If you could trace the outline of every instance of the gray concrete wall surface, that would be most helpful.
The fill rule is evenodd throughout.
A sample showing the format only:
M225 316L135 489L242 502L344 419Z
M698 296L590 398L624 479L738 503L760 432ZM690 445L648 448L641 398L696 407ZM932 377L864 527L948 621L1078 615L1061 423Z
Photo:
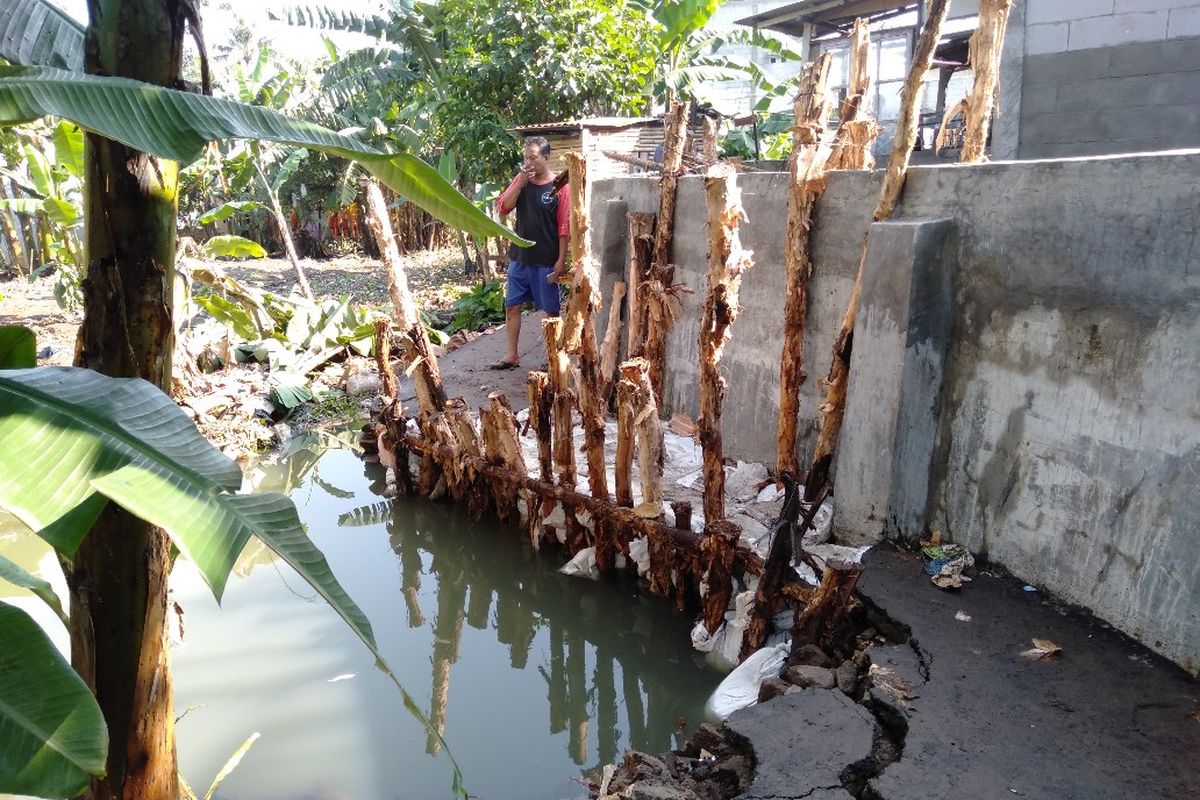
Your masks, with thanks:
M1200 146L1200 0L1016 0L1006 35L1002 65L1001 113L993 139L993 153L999 158L1039 158L1157 151Z
M1142 156L913 168L895 222L950 221L952 246L935 269L914 254L891 260L912 274L895 292L866 287L859 318L874 344L857 344L848 407L852 409L835 466L834 487L867 486L876 474L888 486L834 520L842 538L912 537L934 529L1070 602L1077 603L1191 670L1200 672L1200 221L1200 151ZM728 382L723 423L727 457L775 462L787 177L753 172L740 177L747 217L740 234L756 261L742 282L741 309L721 367ZM880 173L832 173L818 208L812 246L815 266L805 350L799 449L806 464L819 414L818 380L828 369L830 348L852 286L862 239L878 192ZM665 410L697 413L697 328L707 260L701 179L681 180L674 255L680 281L692 288L668 344ZM627 260L623 211L655 211L657 186L650 178L601 181L594 186L593 217L607 284L623 274ZM951 307L945 345L922 349L922 317L937 313L930 300L949 291ZM837 504L851 509L857 501L839 497ZM877 254L876 273L890 262Z

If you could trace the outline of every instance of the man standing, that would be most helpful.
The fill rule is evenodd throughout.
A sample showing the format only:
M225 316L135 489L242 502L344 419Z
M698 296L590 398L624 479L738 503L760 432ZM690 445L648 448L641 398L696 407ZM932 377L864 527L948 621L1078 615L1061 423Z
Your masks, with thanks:
M505 302L506 317L507 354L503 360L493 365L494 369L511 369L520 365L518 348L522 304L529 302L550 315L559 315L561 299L558 280L564 275L569 238L569 193L566 186L555 188L555 177L549 166L550 146L545 137L535 136L524 139L524 164L498 201L498 210L502 215L516 210L515 232L535 244L529 247L510 246Z

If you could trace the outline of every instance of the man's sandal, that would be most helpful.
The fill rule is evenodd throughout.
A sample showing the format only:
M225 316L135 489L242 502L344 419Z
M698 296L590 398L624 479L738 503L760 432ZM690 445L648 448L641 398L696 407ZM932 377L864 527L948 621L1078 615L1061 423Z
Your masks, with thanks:
M497 370L510 370L518 368L520 364L505 359L490 365L488 369Z

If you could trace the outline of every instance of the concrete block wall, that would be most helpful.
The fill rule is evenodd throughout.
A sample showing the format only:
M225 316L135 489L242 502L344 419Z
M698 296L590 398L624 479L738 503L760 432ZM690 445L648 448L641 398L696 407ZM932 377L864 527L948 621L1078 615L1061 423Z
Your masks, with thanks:
M904 267L912 276L908 284L866 286L858 318L873 341L856 343L849 406L859 409L847 421L834 474L838 536L861 540L938 531L1067 600L1081 605L1194 672L1200 673L1200 240L1195 231L1200 212L1200 151L1134 157L914 168L894 221L902 226L932 221L952 226L951 249L937 248L937 266L893 249L874 253L868 262L879 275ZM785 175L757 173L740 177L747 214L741 236L756 258L741 287L742 308L722 365L727 385L723 430L727 456L774 463L783 302L783 242L786 214ZM801 397L800 448L806 462L818 417L817 379L827 371L832 340L848 297L879 184L879 173L833 173L817 211L814 238L815 275L803 366L809 375ZM669 341L666 380L667 410L697 411L696 335L707 261L701 179L685 178L681 183L675 256L679 280L693 288ZM624 229L601 209L655 210L657 186L648 179L616 179L596 184L592 212L606 257L605 276L611 281L624 270ZM946 345L926 346L933 298L945 298L951 286ZM873 488L855 498L836 497L853 485Z
M1021 7L1011 16L1005 47L1010 63L1002 75L1002 112L1017 113L1020 133L997 129L999 157L1040 158L1153 151L1200 146L1200 0L1017 0Z

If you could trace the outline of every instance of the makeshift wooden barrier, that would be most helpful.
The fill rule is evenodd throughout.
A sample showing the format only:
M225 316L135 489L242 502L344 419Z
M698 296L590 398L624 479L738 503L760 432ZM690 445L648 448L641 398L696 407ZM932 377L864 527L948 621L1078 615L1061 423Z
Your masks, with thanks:
M663 169L660 184L660 198L652 251L649 295L661 299L649 307L646 325L646 354L649 361L649 373L656 403L661 406L666 337L674 318L667 311L662 294L674 286L674 268L671 264L671 246L673 235L678 182L681 173L686 140L690 102L673 102L669 106L664 124L665 134Z
M999 77L1001 51L1012 0L981 0L979 10L979 22L969 41L969 59L973 72L973 86L966 100L966 122L960 159L963 163L977 163L985 160L985 149Z
M892 150L872 221L888 220L893 214L906 178L910 156L918 131L918 107L923 79L930 67L942 24L948 12L949 0L931 0L926 21L914 50L913 60L901 92L900 108ZM811 502L828 482L831 464L844 415L854 331L870 232L864 232L856 281L833 348L833 358L826 381L827 391L825 403L821 406L822 421L811 465L805 483L805 500Z
M741 274L752 265L749 252L742 249L737 229L743 214L735 170L727 164L718 164L709 169L705 178L709 247L708 292L702 315L699 336L700 370L700 414L698 432L703 454L705 537L702 548L705 558L707 591L704 607L704 624L711 635L721 625L732 592L731 575L734 549L740 530L725 519L725 482L721 425L721 413L725 383L718 370L724 346L730 337L730 326L738 315Z
M825 163L830 151L823 141L830 102L827 83L832 54L825 53L805 67L794 104L796 124L793 130L793 148L790 160L790 190L788 200L787 232L785 257L786 289L783 344L780 365L780 387L777 444L776 478L784 474L799 475L796 447L800 388L806 378L803 368L804 339L808 308L808 287L813 270L809 249L815 201L824 189Z
M598 394L606 402L612 393L619 356L622 304L627 292L627 284L623 281L616 281L610 299L609 315L603 342L600 349L600 359L599 378L601 382Z
M572 259L575 266L574 290L569 303L559 344L561 350L579 353L581 412L588 472L589 490L594 497L607 500L608 494L604 456L605 418L607 400L594 327L594 314L600 308L599 267L593 256L589 215L590 193L585 158L579 153L568 153L566 157L570 174L571 208L571 237Z
M852 30L849 49L850 59L847 92L840 109L840 120L826 168L830 170L843 169L871 169L874 165L872 147L880 129L878 124L866 114L865 104L870 83L868 60L870 51L869 28L866 20L860 18L855 20Z
M593 520L605 519L634 536L646 536L663 533L676 549L689 553L698 553L703 536L692 531L680 529L657 520L641 517L635 510L591 497L558 484L548 483L513 470L504 465L492 463L486 458L469 456L457 449L447 445L430 442L420 435L404 434L401 444L413 453L431 456L442 460L461 459L465 467L473 470L485 480L514 489L526 489L541 497L560 504L566 509L586 511ZM735 571L756 574L761 572L763 561L747 547L740 544L735 548L734 559ZM407 465L397 465L398 470L407 469Z
M629 256L630 265L629 272L632 289L629 293L627 316L628 323L626 351L629 357L643 356L645 341L648 310L644 299L650 277L651 260L653 251L653 238L655 214L631 212L627 215L628 222Z

